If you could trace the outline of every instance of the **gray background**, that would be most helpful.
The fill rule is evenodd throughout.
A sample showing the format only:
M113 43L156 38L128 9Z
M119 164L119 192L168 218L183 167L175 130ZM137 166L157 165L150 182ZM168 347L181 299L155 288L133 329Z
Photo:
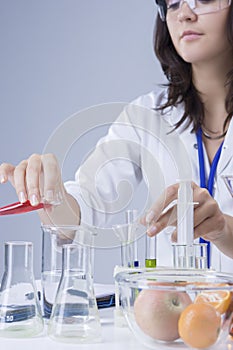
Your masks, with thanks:
M164 78L153 52L152 40L154 23L157 12L153 0L4 0L0 0L0 106L1 128L0 162L9 162L16 164L34 152L41 153L50 135L63 120L80 110L101 103L130 101L140 95L157 88L158 84L164 82ZM35 212L23 215L4 217L0 217L0 273L2 274L4 265L3 252L4 242L8 240L31 240L34 244L34 266L36 278L40 277L41 261L41 234L40 223ZM119 263L120 255L118 247L113 249L97 249L95 253L95 281L100 282L112 282L113 267ZM0 185L0 206L18 200L10 184ZM104 131L99 129L80 145L82 152L88 151ZM74 162L72 166L64 170L64 180L71 179L78 164Z

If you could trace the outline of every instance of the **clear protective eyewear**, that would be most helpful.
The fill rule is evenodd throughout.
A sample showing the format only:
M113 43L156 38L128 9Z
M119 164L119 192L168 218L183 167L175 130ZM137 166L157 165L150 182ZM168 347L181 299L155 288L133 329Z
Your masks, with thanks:
M155 0L156 4L158 5L158 9L159 15L162 21L166 21L166 19L167 13L177 15L178 12L184 2L186 2L190 8L194 13L198 15L202 15L217 12L230 6L231 2L231 0Z

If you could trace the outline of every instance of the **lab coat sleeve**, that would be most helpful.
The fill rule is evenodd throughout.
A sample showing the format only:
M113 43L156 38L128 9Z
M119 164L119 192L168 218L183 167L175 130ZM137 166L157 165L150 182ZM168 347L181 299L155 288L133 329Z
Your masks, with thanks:
M189 164L187 153L177 134L171 130L175 127L169 123L169 112L166 117L152 108L156 105L156 98L152 95L148 95L126 106L117 119L111 126L107 135L99 141L94 151L82 165L76 173L74 181L70 181L65 184L67 191L76 198L81 208L81 217L82 223L96 226L100 228L113 227L114 219L118 220L119 214L123 217L122 213L126 210L142 178L147 188L147 197L145 203L140 203L142 211L145 212L168 185L175 182L176 178L188 178ZM150 106L147 108L142 105L146 102Z
M140 149L141 145L140 135L132 124L127 108L125 108L116 121L110 127L107 135L98 142L93 152L80 167L76 172L74 181L69 181L65 183L66 190L77 200L81 209L81 220L83 224L92 225L99 227L110 227L114 221L116 214L124 210L142 178Z

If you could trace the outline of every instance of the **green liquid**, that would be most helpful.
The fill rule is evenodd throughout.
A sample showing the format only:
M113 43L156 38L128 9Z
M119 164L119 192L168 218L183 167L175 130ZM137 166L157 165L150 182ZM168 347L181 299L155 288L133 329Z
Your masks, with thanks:
M155 268L156 266L156 259L145 259L145 267L148 268Z

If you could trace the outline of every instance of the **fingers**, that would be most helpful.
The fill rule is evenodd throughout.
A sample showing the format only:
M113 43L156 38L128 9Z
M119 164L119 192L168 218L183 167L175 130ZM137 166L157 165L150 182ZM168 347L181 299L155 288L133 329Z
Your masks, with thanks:
M20 202L23 203L28 199L26 186L25 175L26 170L27 166L27 162L28 161L24 160L19 165L15 167L14 174L14 186L15 188Z
M204 221L194 229L194 238L197 238L202 237L208 241L213 241L219 236L225 225L225 220L223 215L218 215L220 216L215 216L211 217Z
M0 183L2 184L7 182L8 181L12 182L12 185L14 185L13 180L13 176L15 167L12 165L8 163L2 163L0 166Z
M63 188L63 183L61 178L61 174L60 170L59 165L55 156L51 154L46 155L42 157L43 172L44 176L43 178L44 182L43 186L44 190L43 195L46 201L52 203L52 202L56 203L60 201L61 201L64 189Z
M41 155L33 154L26 160L21 161L16 167L10 164L4 163L0 166L0 182L3 183L10 181L15 188L17 194L20 202L30 201L31 205L35 206L44 200L49 203L54 204L54 202L61 203L62 193L64 190L63 184L61 178L61 174L59 166L55 156L51 154Z
M222 230L225 224L224 217L217 203L210 195L207 189L200 188L199 186L192 182L193 194L193 199L194 203L199 205L194 205L194 238L204 236L208 239L215 239L217 234ZM177 216L176 203L178 192L179 184L175 184L168 187L151 208L146 216L141 219L141 223L147 226L147 233L151 236L157 234L167 226L177 226ZM171 237L172 241L176 241L177 233L175 230Z
M61 202L63 185L61 178L61 174L59 166L55 156L51 154L39 155L34 154L28 160L26 172L26 179L27 191L29 199L32 205L37 205L40 201L45 201L52 204L57 204Z
M29 157L27 164L25 177L26 181L27 194L31 204L34 206L38 205L41 201L40 181L42 165L41 162L41 156L36 154L33 154L33 155Z
M201 237L205 239L210 241L214 241L219 235L224 228L226 223L224 216L219 207L215 199L212 198L207 190L202 188L197 187L194 191L194 201L198 201L198 205L194 207L194 239ZM171 237L172 242L177 242L177 231L174 231Z
M200 191L199 196L199 202L194 211L194 219L195 227L199 226L202 222L211 217L215 215L216 211L220 209L219 208L217 202L209 195L207 190L203 191Z
M152 221L157 221L157 220L161 215L164 211L168 211L169 208L174 206L175 205L178 198L178 196L179 182L168 187L158 199L151 208L146 216L146 217L141 220L142 223L148 224ZM192 182L192 186L194 193L199 189L199 187L196 183Z
M148 213L142 222L145 222L145 224L149 224L154 221L155 223L161 215L164 209L175 200L177 199L178 185L179 184L175 184L170 186L169 186L158 199L148 212Z
M157 221L152 220L150 223L150 225L148 227L147 232L149 236L152 236L160 232L165 228L168 226L176 226L177 220L177 207L175 206L165 211L165 213L161 215Z
M176 211L173 207L177 198L177 195L179 184L175 184L168 187L158 199L155 203L150 209L147 215L143 218L140 222L148 227L147 232L150 237L158 233L167 226L173 224L176 219Z
M208 200L204 201L201 206L197 207L194 213L194 239L199 237L203 237L207 240L211 241L217 238L217 237L224 228L226 223L224 216L219 207L216 201L211 197L209 197Z

